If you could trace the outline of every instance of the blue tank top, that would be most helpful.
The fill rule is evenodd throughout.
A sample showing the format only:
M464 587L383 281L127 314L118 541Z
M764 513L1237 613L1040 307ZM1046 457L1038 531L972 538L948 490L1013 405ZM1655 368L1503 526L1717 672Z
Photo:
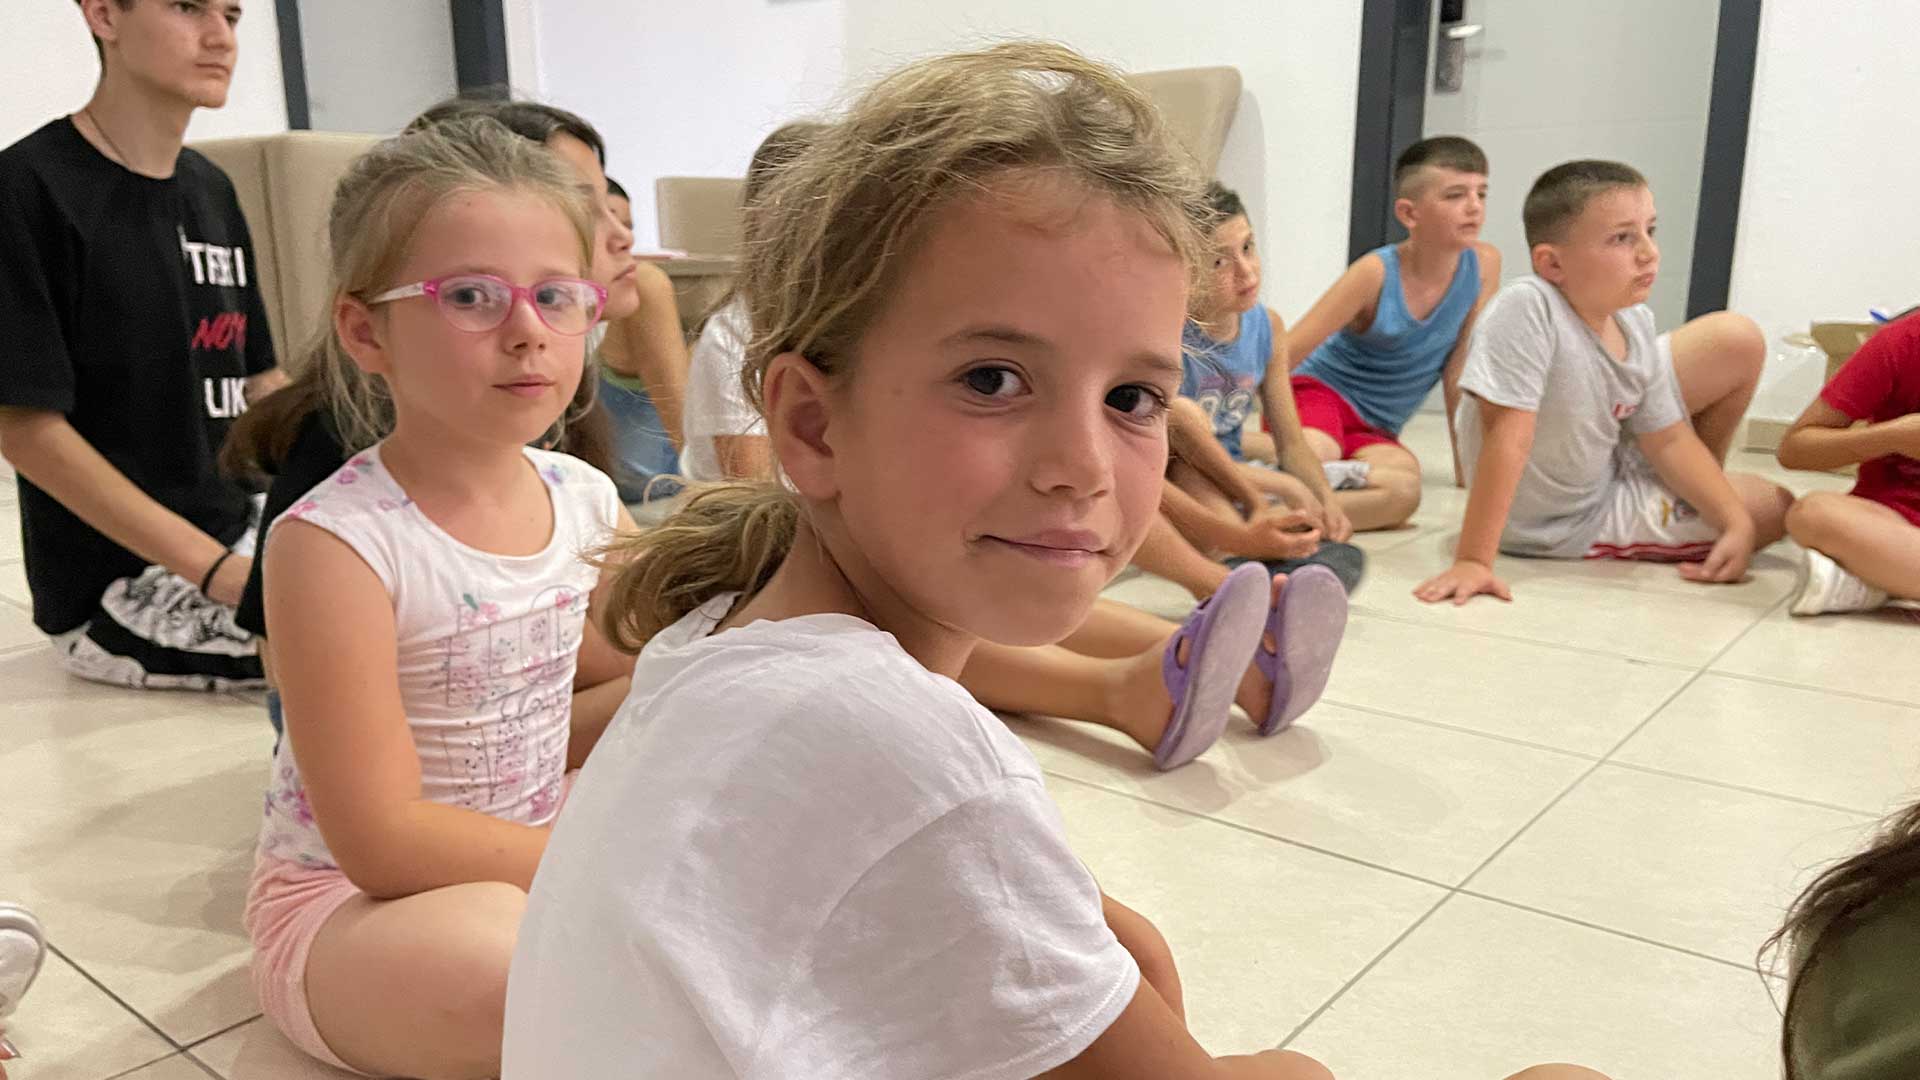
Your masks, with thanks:
M1479 294L1480 278L1477 250L1470 247L1462 252L1449 288L1425 320L1415 320L1406 309L1397 247L1390 244L1374 250L1385 264L1385 274L1372 323L1364 333L1356 334L1344 329L1331 335L1296 370L1297 375L1312 376L1342 394L1368 424L1397 435L1440 378L1448 357Z
M1210 418L1216 438L1235 460L1242 460L1241 430L1253 406L1273 352L1272 327L1265 305L1257 304L1240 316L1239 333L1231 342L1219 342L1209 335L1195 322L1189 320L1183 333L1184 370L1180 394L1198 401Z

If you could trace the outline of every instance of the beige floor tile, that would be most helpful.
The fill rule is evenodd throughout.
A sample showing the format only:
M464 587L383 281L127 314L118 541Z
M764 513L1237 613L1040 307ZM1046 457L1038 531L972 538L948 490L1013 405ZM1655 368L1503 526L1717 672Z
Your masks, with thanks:
M1235 828L1056 778L1050 788L1065 817L1075 852L1086 861L1109 894L1150 918L1167 938L1181 973L1192 1030L1205 1046L1218 1053L1250 1052L1274 1046L1445 894L1439 888L1257 836Z
M1717 671L1920 704L1920 665L1911 661L1920 651L1920 614L1905 609L1888 609L1873 613L1795 618L1779 610L1760 623L1712 666Z
M184 1051L119 1077L115 1080L210 1080L210 1074Z
M1609 752L1692 676L1684 669L1358 614L1350 622L1326 695L1327 700L1451 725L1597 757Z
M22 1080L101 1080L168 1055L174 1048L57 955L49 955L35 984L7 1025L7 1036L23 1054L17 1065L9 1064L9 1075Z
M1243 720L1202 758L1170 773L1155 772L1144 753L1106 730L1054 721L1014 721L1044 766L1052 772L1442 883L1458 883L1593 764L1586 759L1419 723L1322 704L1282 735L1260 740Z
M1920 783L1920 707L1892 704L1708 673L1680 694L1614 756L1613 760L1829 804L1878 815L1912 801Z
M246 975L248 949L240 921L272 736L262 712L253 704L199 694L115 690L74 681L53 666L47 649L0 657L0 684L10 691L0 706L0 776L0 822L0 893L34 906L63 950L131 1006L184 1044L257 1013Z
M0 652L22 649L45 643L49 639L33 623L30 613L24 608L11 604L0 604Z
M1516 599L1510 604L1482 596L1464 605L1422 603L1412 595L1413 588L1449 565L1451 547L1424 537L1371 559L1369 582L1354 599L1357 610L1425 625L1471 630L1661 662L1695 666L1706 663L1751 626L1779 599L1762 581L1736 586L1701 586L1684 590L1624 587L1604 580L1604 570L1581 561L1501 559L1499 566ZM1642 568L1673 574L1672 568Z
M0 599L4 599L22 607L30 607L31 597L28 587L23 561L10 561L0 562Z
M22 558L22 539L20 531L18 506L12 503L0 504L0 560L16 560ZM1 482L11 490L12 486L10 481Z
M1753 962L1757 948L1779 925L1782 912L1820 867L1860 847L1874 823L1870 817L1679 779L1604 765L1551 809L1464 887L1473 891L1741 964Z
M1341 1080L1496 1080L1530 1064L1555 1060L1581 1063L1619 1080L1683 1080L1777 1076L1777 1015L1759 976L1733 967L1472 897L1456 895L1289 1045L1323 1060Z
M319 1063L287 1041L265 1018L259 1018L192 1048L191 1053L226 1080L339 1080L356 1075Z

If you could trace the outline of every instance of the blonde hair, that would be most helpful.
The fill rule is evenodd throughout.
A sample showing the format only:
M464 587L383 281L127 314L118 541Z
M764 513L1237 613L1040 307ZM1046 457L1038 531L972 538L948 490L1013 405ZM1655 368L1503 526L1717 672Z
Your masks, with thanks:
M331 254L329 298L351 296L363 301L402 282L393 280L406 258L419 225L433 207L452 195L485 191L516 191L536 195L562 212L579 237L582 268L589 264L593 232L592 215L573 175L551 152L490 118L468 116L421 127L375 145L353 163L336 188L328 225ZM299 369L314 373L342 446L355 449L373 444L393 430L393 402L384 380L361 370L340 344L329 317L307 350Z
M1009 171L1036 169L1140 213L1188 267L1189 289L1199 290L1209 242L1196 223L1206 218L1202 182L1191 157L1176 146L1152 103L1114 70L1057 44L1019 42L916 62L883 79L859 97L839 120L812 133L803 150L768 177L765 188L746 209L743 285L752 331L742 378L748 400L761 406L761 381L774 356L795 352L832 378L846 374L859 341L892 295L921 231L935 212L955 199L983 191ZM665 527L615 541L604 557L618 572L606 620L610 639L631 650L715 595L758 592L782 562L797 532L801 508L794 496L774 483L725 485L700 491Z

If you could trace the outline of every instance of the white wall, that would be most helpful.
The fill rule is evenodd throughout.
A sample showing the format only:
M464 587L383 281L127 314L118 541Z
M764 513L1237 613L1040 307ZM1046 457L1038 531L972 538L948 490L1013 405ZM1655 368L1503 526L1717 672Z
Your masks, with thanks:
M1159 0L975 0L962 4L934 4L880 0L845 0L848 75L863 80L914 57L1013 36L1050 37L1131 71L1225 64L1237 67L1243 76L1243 99L1220 166L1221 180L1244 195L1264 256L1263 297L1287 319L1298 317L1346 265L1361 6L1352 0L1224 0L1188 5Z
M0 65L0 146L10 144L53 118L77 110L86 103L97 82L99 68L92 42L76 5L65 0L34 0L8 4L4 60ZM275 12L271 0L257 0L245 7L239 35L240 57L226 108L196 112L188 131L188 139L273 133L286 130L287 125Z
M1246 93L1220 169L1224 180L1243 191L1268 254L1266 298L1289 315L1302 311L1345 265L1358 51L1359 5L1348 0L1223 0L1204 7L1172 8L1161 0L976 0L963 6L877 0L716 0L694 5L655 0L511 0L508 13L537 36L531 61L514 70L514 82L555 104L578 110L602 129L610 142L610 172L632 191L640 244L654 243L651 180L660 175L740 175L760 138L780 122L830 106L842 91L910 58L1009 36L1050 36L1131 70L1232 63L1244 74Z
M1897 30L1914 25L1914 0L1848 0L1843 17L1831 4L1764 3L1729 306L1755 317L1773 340L1818 318L1863 319L1869 306L1900 309L1920 300L1920 199L1915 198L1915 177L1920 175L1920 142L1914 139L1913 106L1920 98L1920 74L1907 36ZM1773 364L1752 414L1781 419L1797 415L1818 388L1823 372L1818 364Z
M631 193L639 246L656 244L652 180L663 175L741 176L759 139L781 123L829 104L842 82L842 0L642 0L533 0L531 17L519 16L519 24L536 34L530 71L514 70L514 83L553 104L579 112L599 128L609 143L608 172ZM517 53L511 34L516 17L509 11L509 55Z
M449 4L444 0L308 0L302 7L301 33L312 128L321 130L392 134L427 107L454 95L458 90ZM380 33L368 33L369 26L380 26Z

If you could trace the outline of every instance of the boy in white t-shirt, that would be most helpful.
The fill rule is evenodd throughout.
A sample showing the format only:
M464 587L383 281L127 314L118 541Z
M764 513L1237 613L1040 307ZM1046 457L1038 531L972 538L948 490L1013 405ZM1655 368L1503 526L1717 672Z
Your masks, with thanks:
M1764 360L1764 341L1749 319L1723 312L1696 319L1669 335L1657 335L1646 299L1659 267L1653 197L1642 175L1625 164L1577 160L1551 169L1537 180L1524 203L1525 226L1535 273L1501 289L1477 322L1460 385L1465 394L1457 418L1461 457L1471 490L1454 565L1414 590L1420 600L1465 602L1481 592L1511 600L1510 590L1492 571L1496 553L1553 558L1622 558L1680 562L1683 577L1704 583L1741 581L1752 552L1781 538L1791 494L1758 476L1725 473L1724 461Z

